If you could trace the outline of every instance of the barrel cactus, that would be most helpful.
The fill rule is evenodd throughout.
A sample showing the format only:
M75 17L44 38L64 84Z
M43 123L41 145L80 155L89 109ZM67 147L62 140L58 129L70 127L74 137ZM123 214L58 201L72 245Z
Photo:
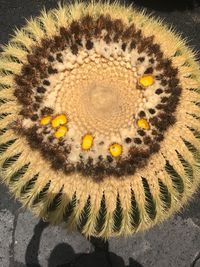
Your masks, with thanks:
M137 11L131 6L123 6L117 2L113 3L76 3L68 5L61 5L49 11L43 10L38 17L29 19L24 27L16 29L8 44L2 46L3 50L0 57L0 172L2 182L8 186L12 195L21 202L23 207L31 210L36 216L44 218L54 225L61 224L68 229L80 231L83 235L107 238L111 236L128 235L145 230L161 222L182 208L194 194L200 182L200 122L200 72L195 54L175 31L170 29L157 19Z

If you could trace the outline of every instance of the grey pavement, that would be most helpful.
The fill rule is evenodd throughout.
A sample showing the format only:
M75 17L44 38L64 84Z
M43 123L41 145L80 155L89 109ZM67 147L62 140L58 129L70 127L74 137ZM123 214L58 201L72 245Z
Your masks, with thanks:
M68 233L60 227L56 227L50 226L34 217L31 213L22 209L19 203L11 198L5 186L0 185L0 267L21 267L25 266L34 267L53 267L58 265L69 266L68 263L81 253L87 253L93 249L91 243L78 233ZM140 233L127 238L111 238L109 241L109 250L113 257L118 263L111 265L115 267L121 266L138 267L200 267L200 192L198 192L188 206L173 217L161 224L144 233ZM157 16L159 16L182 33L183 37L188 39L190 45L195 49L200 51L200 4L198 1L188 0L173 1L163 0L135 0L136 7L142 8L146 7L148 12L152 12ZM39 10L44 6L48 9L56 6L57 1L49 0L0 0L0 43L6 43L8 40L14 26L19 27L25 23L25 19L39 14ZM96 260L91 258L94 267L101 261L97 256ZM76 265L79 266L88 266L86 265Z

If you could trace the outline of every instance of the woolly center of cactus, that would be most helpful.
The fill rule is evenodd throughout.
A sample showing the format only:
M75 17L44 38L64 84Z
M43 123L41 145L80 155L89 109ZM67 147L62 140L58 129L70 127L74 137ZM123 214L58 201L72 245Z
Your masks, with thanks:
M76 133L79 132L83 137L84 133L91 132L97 139L99 134L106 136L111 140L111 136L113 133L118 134L120 129L124 129L131 126L133 123L132 117L136 113L139 104L142 100L142 95L139 89L136 89L136 79L133 74L133 71L121 66L116 66L114 62L110 62L107 60L102 61L102 58L97 58L95 62L90 61L80 66L74 68L72 73L65 73L65 77L61 83L49 95L45 102L45 105L52 105L52 96L57 91L57 96L53 105L56 114L65 113L69 116L69 129L76 128ZM59 81L61 79L58 74L54 79ZM132 132L134 132L134 127L133 125Z
M31 146L40 150L44 157L50 160L53 168L60 169L66 172L80 171L84 174L96 178L103 178L107 175L123 176L134 173L137 168L144 167L150 155L158 151L165 132L175 121L174 113L180 96L181 90L177 76L178 71L172 66L172 62L164 57L159 45L154 43L154 36L145 37L133 24L127 26L120 20L112 20L109 15L101 15L95 21L91 16L86 16L77 21L73 21L68 28L61 27L59 35L51 39L42 39L41 46L33 47L32 53L27 56L28 63L22 67L22 74L15 77L16 87L15 94L22 105L21 116L21 131L27 138Z
M89 104L90 102L92 109L90 110L98 115L96 116L100 115L100 117L104 118L104 116L108 116L109 114L111 115L117 113L117 112L122 104L119 98L118 92L116 92L115 88L110 87L106 86L108 85L102 86L100 82L100 85L93 84L90 88L89 93Z

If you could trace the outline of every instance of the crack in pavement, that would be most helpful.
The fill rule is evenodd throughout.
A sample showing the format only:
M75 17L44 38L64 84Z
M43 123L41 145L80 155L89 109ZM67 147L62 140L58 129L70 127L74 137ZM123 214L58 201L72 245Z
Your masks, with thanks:
M18 218L19 215L21 211L19 210L17 211L16 211L13 223L12 237L12 241L9 247L9 267L15 267L14 253L15 239L15 232L17 224Z
M192 262L190 267L199 267L195 264L198 263L200 264L200 251L195 258L193 262Z

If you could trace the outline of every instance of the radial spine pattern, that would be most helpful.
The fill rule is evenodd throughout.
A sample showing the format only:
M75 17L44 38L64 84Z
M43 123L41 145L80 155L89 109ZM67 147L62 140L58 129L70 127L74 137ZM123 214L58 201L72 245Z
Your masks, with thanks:
M26 26L17 31L4 48L0 58L0 159L1 177L15 197L20 200L23 206L31 210L39 217L44 217L53 224L63 223L69 229L75 229L87 236L94 236L107 238L111 236L126 235L145 230L162 221L180 209L192 196L198 187L200 180L199 166L200 160L200 71L193 52L177 34L170 30L156 19L135 11L133 7L122 6L118 3L78 3L63 6L59 4L58 8L47 12L43 10L40 16L28 21Z

